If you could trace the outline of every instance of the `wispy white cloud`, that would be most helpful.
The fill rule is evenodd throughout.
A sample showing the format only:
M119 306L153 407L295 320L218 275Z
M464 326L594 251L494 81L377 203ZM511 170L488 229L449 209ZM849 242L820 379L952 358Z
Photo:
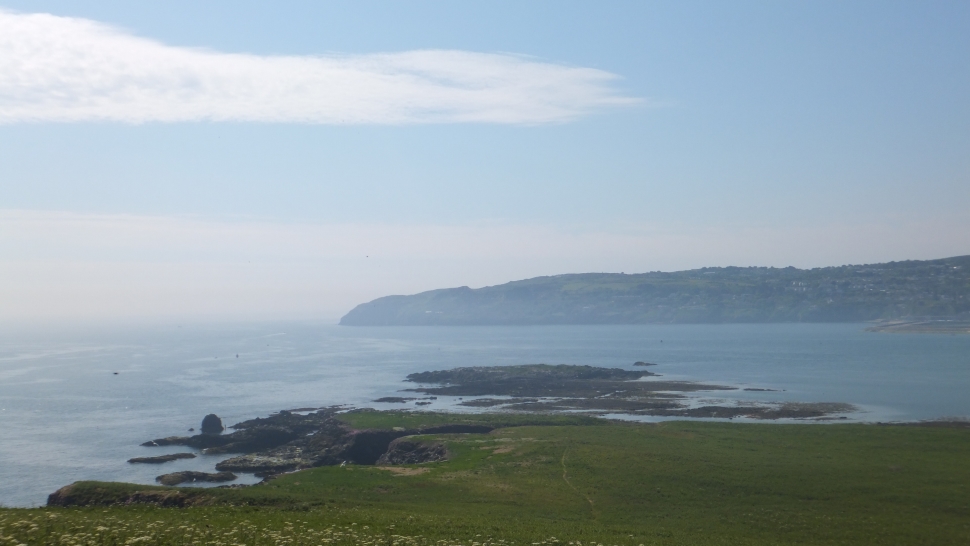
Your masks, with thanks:
M127 122L241 121L325 124L386 124L474 122L516 124L537 124L569 121L600 108L639 102L615 89L616 75L601 70L548 63L513 55L447 50L424 50L365 55L263 56L169 46L96 21L45 14L23 14L0 9L0 123L106 121Z

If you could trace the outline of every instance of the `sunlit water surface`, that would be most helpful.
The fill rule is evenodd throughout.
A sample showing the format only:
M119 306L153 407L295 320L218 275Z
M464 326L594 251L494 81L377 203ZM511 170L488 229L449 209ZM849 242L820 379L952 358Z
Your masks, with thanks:
M561 363L628 368L639 359L659 364L651 370L671 378L778 390L774 392L735 391L700 394L705 398L767 401L850 402L863 409L851 418L864 421L916 420L970 416L970 336L872 334L859 324L563 326L520 327L413 327L355 328L316 324L272 323L268 324L107 328L10 329L0 334L0 505L15 506L43 505L49 493L73 481L85 479L154 483L155 475L178 470L209 470L225 456L206 456L159 465L126 464L128 458L187 450L181 447L147 448L138 445L152 438L187 434L208 413L217 413L229 424L284 409L341 404L387 408L403 406L372 402L411 385L401 381L411 372L462 366ZM455 400L442 397L423 409L456 409ZM235 483L254 483L252 476L243 476Z

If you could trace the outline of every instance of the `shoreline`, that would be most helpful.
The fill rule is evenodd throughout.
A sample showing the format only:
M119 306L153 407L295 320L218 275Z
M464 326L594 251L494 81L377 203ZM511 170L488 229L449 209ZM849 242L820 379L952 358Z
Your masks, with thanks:
M866 328L865 332L882 333L913 334L970 335L970 320L936 319L919 319L915 320L897 320L883 321Z

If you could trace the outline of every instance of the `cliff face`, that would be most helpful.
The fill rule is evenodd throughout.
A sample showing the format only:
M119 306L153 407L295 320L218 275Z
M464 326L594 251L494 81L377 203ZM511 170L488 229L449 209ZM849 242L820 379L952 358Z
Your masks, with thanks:
M970 317L970 255L945 259L809 269L748 267L709 268L669 273L656 272L630 275L601 273L577 274L541 277L477 289L466 287L436 290L409 296L387 296L357 306L340 320L342 325L361 326L396 325L482 325L791 322L848 322L923 316L946 317Z

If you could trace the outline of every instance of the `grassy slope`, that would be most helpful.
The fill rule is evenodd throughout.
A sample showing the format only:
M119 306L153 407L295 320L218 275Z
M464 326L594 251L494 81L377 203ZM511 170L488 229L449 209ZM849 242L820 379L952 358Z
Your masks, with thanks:
M307 529L321 529L331 524L385 535L392 524L396 533L428 540L451 539L534 542L550 538L607 544L970 544L970 432L961 429L849 425L805 426L670 422L662 425L528 426L500 429L488 435L445 435L453 456L448 462L426 465L428 472L403 477L376 467L321 468L284 476L263 487L210 491L220 503L260 505L259 509L215 506L185 509L109 508L55 510L61 518L73 518L81 528L107 516L177 522L196 520L226 530L245 518L267 532L284 529L286 521L305 521ZM366 414L349 415L358 425L406 426L422 419L441 421L444 417ZM1 512L2 518L43 517L42 510ZM89 491L133 488L125 485L86 484Z

